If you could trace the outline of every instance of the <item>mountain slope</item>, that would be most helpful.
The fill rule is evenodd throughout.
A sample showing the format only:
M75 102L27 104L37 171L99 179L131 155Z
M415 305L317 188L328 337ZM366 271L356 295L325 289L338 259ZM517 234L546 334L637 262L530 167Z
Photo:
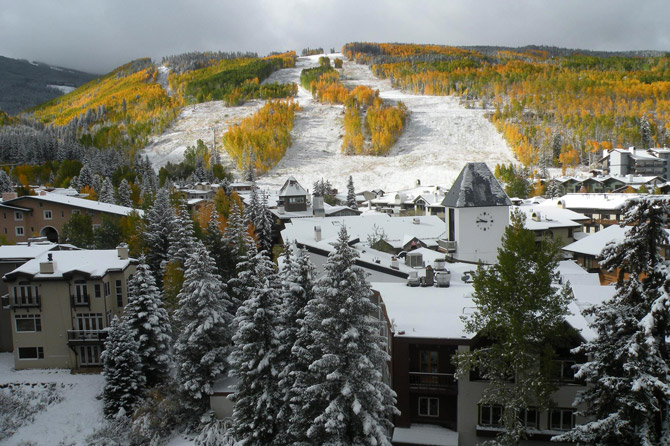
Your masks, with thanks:
M0 109L11 115L15 114L27 108L33 107L63 94L66 90L73 89L93 79L96 75L59 67L56 67L41 63L15 59L0 56Z

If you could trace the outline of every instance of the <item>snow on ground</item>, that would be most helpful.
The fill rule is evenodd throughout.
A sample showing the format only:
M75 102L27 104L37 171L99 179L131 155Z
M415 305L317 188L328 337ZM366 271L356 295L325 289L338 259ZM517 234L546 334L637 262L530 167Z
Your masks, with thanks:
M34 422L19 428L15 434L2 442L2 446L17 446L28 444L35 446L52 446L58 444L84 446L86 437L102 426L103 419L102 402L96 398L102 394L104 379L100 374L71 374L69 370L44 369L26 370L14 370L12 353L0 353L0 385L11 383L24 383L28 386L34 383L58 383L62 388L63 400L56 404L50 405L46 410L35 415Z
M76 89L76 87L71 86L61 85L47 84L47 87L56 89L60 91L64 94L70 93Z
M375 78L367 66L345 61L341 75L345 84L352 85L364 84L379 90L382 97L392 102L404 101L410 112L405 131L387 157L360 156L344 156L339 152L343 133L343 106L323 105L314 101L310 93L300 87L297 99L302 109L296 116L292 133L293 143L277 166L258 180L262 187L279 188L291 174L308 189L319 178L329 179L334 186L341 190L345 189L348 176L352 175L357 190L380 188L387 191L410 187L418 178L422 184L450 186L467 161L484 161L493 169L497 163L514 162L514 157L503 138L485 117L482 109L465 109L455 97L414 95L392 88L390 81ZM220 137L230 123L236 122L253 113L262 105L262 101L252 101L240 107L225 107L222 102L211 102L187 107L167 132L153 139L144 151L157 169L168 161L181 161L186 145L194 145L198 137L210 145L212 140L212 126L217 128L217 144L221 144ZM266 82L298 82L301 68L316 66L320 55L299 58L295 68L276 71ZM331 60L343 55L330 53ZM230 165L230 158L224 155L222 159Z

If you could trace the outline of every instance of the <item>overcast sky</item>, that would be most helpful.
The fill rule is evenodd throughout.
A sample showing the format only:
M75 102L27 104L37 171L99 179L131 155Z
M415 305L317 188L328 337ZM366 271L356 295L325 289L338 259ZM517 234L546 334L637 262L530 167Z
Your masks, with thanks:
M356 41L430 43L453 45L488 45L521 46L531 44L600 50L655 50L670 51L670 0L396 0L218 0L0 0L0 55L38 61L102 74L135 58L147 56L159 61L162 56L198 50L251 51L264 55L272 51L295 49L298 53L305 47L341 48L344 43Z

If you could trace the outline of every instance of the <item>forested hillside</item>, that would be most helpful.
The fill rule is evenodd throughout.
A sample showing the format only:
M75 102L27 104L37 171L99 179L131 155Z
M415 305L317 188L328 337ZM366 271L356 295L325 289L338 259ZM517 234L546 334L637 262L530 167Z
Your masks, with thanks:
M63 89L68 87L73 89L93 79L95 75L65 68L50 66L46 64L24 60L13 59L0 56L0 110L13 115L27 108L35 106L64 94L57 86Z
M663 146L670 142L670 56L656 53L597 53L539 47L512 50L492 47L464 48L432 45L351 43L342 48L347 57L370 66L377 76L390 79L395 86L418 94L435 95L458 95L467 106L484 107L491 110L490 119L507 140L519 160L526 166L572 166L596 160L603 148L635 145L639 147Z

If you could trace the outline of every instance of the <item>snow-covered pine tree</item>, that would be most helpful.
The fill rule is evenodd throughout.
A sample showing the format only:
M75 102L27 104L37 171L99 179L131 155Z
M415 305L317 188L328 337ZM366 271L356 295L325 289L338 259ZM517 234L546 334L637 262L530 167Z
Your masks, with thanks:
M243 178L244 176L244 181L251 182L255 183L257 179L255 164L255 154L252 152L248 154L248 158L246 163L244 167Z
M185 280L181 291L178 295L179 307L174 313L175 322L180 332L174 346L179 388L186 398L187 406L198 411L205 411L208 406L208 396L212 394L214 381L227 371L227 357L230 351L232 328L232 316L229 312L230 302L223 285L215 270L214 262L201 242L196 242L192 255L186 261Z
M261 204L258 195L258 189L255 187L253 187L250 194L249 201L248 205L246 205L244 211L244 215L246 222L255 225L259 218L258 217L260 213L260 208Z
M240 247L234 276L227 283L230 297L233 304L231 312L236 313L241 304L250 297L252 291L254 286L254 276L256 267L258 251L256 245L250 235L246 234L242 239Z
M546 197L549 199L555 198L560 196L560 187L556 179L552 177L549 181L546 188Z
M193 221L185 199L181 199L179 205L177 212L173 216L173 220L172 231L170 235L170 244L168 252L168 258L170 262L174 261L178 262L182 269L185 265L187 258L191 255L196 240L195 235Z
M88 166L84 165L80 170L79 174L77 178L77 184L80 189L86 186L92 186L93 182L93 178L90 170Z
M646 150L652 146L652 136L651 127L650 123L646 114L644 114L640 119L640 136L642 144L642 148Z
M295 259L293 255L291 245L286 244L284 256L285 260L282 271L282 305L279 336L279 358L282 369L279 375L279 389L282 399L278 414L279 428L276 440L277 444L299 444L308 441L306 433L311 423L302 413L302 407L293 401L299 401L306 387L309 368L314 359L309 349L312 343L309 327L305 323L306 307L313 297L313 289L316 276L315 268L305 251L300 251Z
M217 266L217 273L223 278L224 267L227 260L223 257L231 254L225 251L224 248L223 234L220 228L219 214L218 213L215 206L212 206L209 220L204 234L203 241L208 251L214 260Z
M120 206L133 207L133 203L131 197L131 189L128 181L124 178L119 185L117 192L118 201L117 201Z
M274 440L278 430L277 414L282 398L278 387L280 367L278 352L279 344L278 337L281 283L268 254L262 251L256 255L254 273L248 286L250 294L237 311L235 321L237 331L233 337L234 345L230 358L231 374L240 378L233 398L235 405L233 413L233 425L234 435L239 445L252 446L260 446L276 444Z
M124 320L129 329L134 331L139 348L139 354L141 359L142 371L146 379L147 386L152 387L163 382L168 378L171 361L171 326L167 311L164 308L160 292L143 255L139 260L135 274L128 284L128 303L124 310Z
M578 352L588 355L589 360L580 367L575 377L587 380L588 387L577 399L576 404L586 404L583 414L591 420L556 438L557 440L599 445L625 444L648 445L670 445L670 349L668 343L670 336L670 322L669 273L667 263L659 253L661 247L668 244L668 236L665 229L670 221L670 203L665 200L642 198L631 200L626 206L622 225L630 225L624 240L607 246L601 254L601 266L618 274L617 291L614 297L591 310L597 337L578 348Z
M7 174L4 169L0 169L0 193L10 192L14 192L13 184L11 180Z
M147 248L147 261L156 276L158 282L162 281L163 270L169 258L168 253L170 246L170 236L173 231L174 219L174 212L170 204L169 195L168 190L163 188L158 191L152 207L147 214L147 229L144 234L144 238Z
M249 237L242 213L237 203L233 200L233 204L230 210L227 223L223 233L223 245L222 264L220 272L222 278L226 283L236 275L236 270L240 259L244 255L249 244Z
M109 177L106 177L102 182L98 198L98 201L111 204L115 204L116 202L113 185Z
M139 346L133 335L133 331L115 316L110 325L107 339L105 343L105 349L100 356L103 362L103 374L105 378L105 383L103 393L103 402L104 412L107 417L114 417L122 410L126 413L130 413L143 395L145 388L145 380L141 367L141 361L138 351Z
M372 292L362 269L354 264L358 254L348 245L349 238L346 228L342 227L334 252L330 254L325 267L325 276L320 279L314 289L314 298L307 307L305 321L311 331L313 342L309 348L316 357L309 367L309 383L300 399L296 399L295 403L302 407L302 415L310 426L306 434L311 444L325 444L390 445L389 432L392 426L389 418L398 412L395 406L395 392L381 379L389 357L383 346L386 340L380 335L380 322L373 316L378 311L371 300Z
M254 222L255 232L258 240L259 250L264 251L271 256L273 243L272 236L272 215L268 209L267 194L262 192L260 203L258 207L258 211Z
M348 180L347 187L347 206L350 208L354 209L358 209L358 207L356 199L356 194L355 192L353 180L351 175L350 175Z

